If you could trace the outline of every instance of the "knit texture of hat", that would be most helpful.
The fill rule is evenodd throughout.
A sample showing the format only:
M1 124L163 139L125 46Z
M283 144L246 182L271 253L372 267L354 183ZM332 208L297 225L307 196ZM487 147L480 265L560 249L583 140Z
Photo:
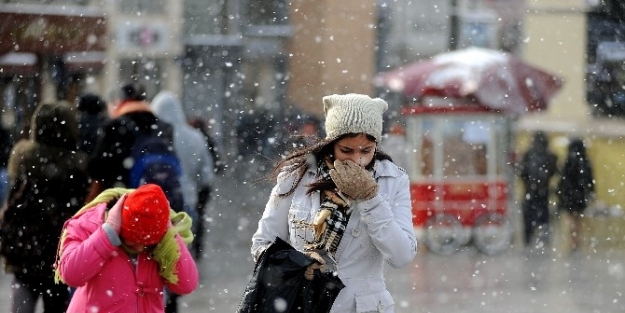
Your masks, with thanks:
M388 107L388 105L383 99L377 98L370 98L369 96L360 94L353 94L337 95L336 94L323 97L324 110L325 116L325 130L327 139L335 139L342 135L350 133L362 133L370 135L374 137L378 143L381 142L383 118L382 116Z
M130 243L146 245L153 245L158 243L166 232L168 228L170 208L169 203L163 191L158 185L152 184L146 184L138 188L129 194L125 200L122 208L121 219L121 238Z

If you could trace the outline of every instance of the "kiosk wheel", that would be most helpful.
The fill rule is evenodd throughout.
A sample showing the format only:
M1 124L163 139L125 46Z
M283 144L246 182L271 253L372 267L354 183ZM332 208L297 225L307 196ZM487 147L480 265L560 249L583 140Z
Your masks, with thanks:
M440 213L429 219L426 224L425 243L428 249L429 250L436 254L443 255L450 255L457 251L460 246L461 246L460 235L462 228L460 221L453 215L442 213Z
M473 238L474 244L479 251L487 255L494 255L499 254L508 249L511 244L513 237L513 229L510 220L502 214L498 213L487 213L478 217L475 221L473 228Z

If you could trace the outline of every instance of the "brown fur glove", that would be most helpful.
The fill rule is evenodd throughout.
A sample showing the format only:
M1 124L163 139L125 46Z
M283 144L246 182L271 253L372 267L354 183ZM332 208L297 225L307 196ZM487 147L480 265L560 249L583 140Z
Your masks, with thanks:
M342 161L336 160L334 163L334 169L329 170L329 174L341 193L355 200L368 200L377 195L378 189L378 184L369 172L363 167L349 160Z

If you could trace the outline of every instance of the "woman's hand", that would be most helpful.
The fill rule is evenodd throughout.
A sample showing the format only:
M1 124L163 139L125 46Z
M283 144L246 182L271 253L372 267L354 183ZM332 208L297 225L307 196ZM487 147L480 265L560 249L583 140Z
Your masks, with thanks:
M110 225L117 234L120 234L121 228L121 215L123 204L127 196L127 194L123 194L111 209L109 209L106 220L105 222Z
M369 172L363 167L350 160L340 161L335 159L334 164L335 168L330 170L329 174L341 193L355 200L368 200L374 197L378 191L378 184Z
M314 272L315 270L319 270L323 272L325 269L325 261L317 252L311 251L304 251L303 253L308 257L314 260L315 262L308 266L306 270L305 269L304 277L308 280L313 280L314 278Z

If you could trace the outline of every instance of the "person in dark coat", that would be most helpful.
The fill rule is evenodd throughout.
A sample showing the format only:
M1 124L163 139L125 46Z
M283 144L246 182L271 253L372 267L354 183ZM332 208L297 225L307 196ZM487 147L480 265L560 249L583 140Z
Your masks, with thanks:
M87 170L92 180L89 194L86 201L92 201L98 194L107 189L116 187L130 188L130 172L131 166L128 162L132 149L138 136L137 131L145 132L149 130L165 137L167 141L173 145L173 129L171 125L160 120L153 114L149 104L144 86L137 82L131 82L123 85L119 91L119 99L113 102L114 106L110 112L110 119L102 127L102 133L90 157Z
M12 149L13 143L11 132L0 123L0 207L2 207L6 199L8 192L8 182L7 165L11 149Z
M520 166L520 177L524 185L525 191L523 203L524 233L525 244L530 245L533 237L538 229L543 230L543 237L538 239L544 244L548 242L550 182L553 177L557 172L557 157L548 147L549 143L548 138L544 132L539 131L534 134L532 143L530 147L523 156Z
M97 95L90 93L88 93L81 96L78 101L77 108L79 112L79 120L78 125L80 133L79 149L89 154L91 154L97 143L98 137L102 135L102 126L108 121L107 104L103 99Z
M587 155L584 143L581 139L575 138L570 143L568 147L568 153L563 166L560 180L557 191L559 202L558 210L568 213L572 220L570 231L571 246L573 250L579 248L581 241L581 219L590 199L594 199L595 185L591 163Z
M2 212L2 255L4 259L5 272L13 274L11 285L11 312L34 312L38 299L42 298L45 313L66 311L69 298L69 291L67 285L57 285L54 281L54 266L56 252L64 222L81 208L88 189L88 177L86 171L87 155L77 149L79 134L75 116L69 106L63 103L53 104L44 103L37 107L32 117L30 139L22 139L16 143L9 158L8 167L10 190L7 209Z

